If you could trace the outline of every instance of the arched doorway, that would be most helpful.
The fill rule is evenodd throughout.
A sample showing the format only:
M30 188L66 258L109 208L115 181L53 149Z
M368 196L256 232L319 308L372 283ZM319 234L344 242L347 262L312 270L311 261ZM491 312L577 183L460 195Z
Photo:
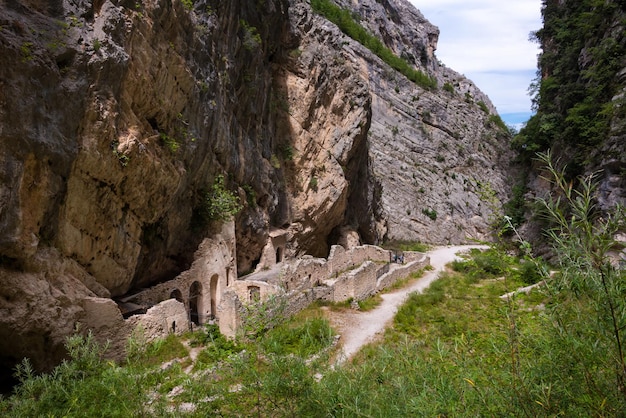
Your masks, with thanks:
M182 292L178 289L174 289L170 294L170 299L175 299L180 302L183 303L184 303Z
M219 279L217 273L211 277L210 282L210 319L215 319L217 314L217 287Z
M282 262L283 258L283 248L279 246L279 247L276 248L276 263L278 263Z
M202 286L200 282L194 281L191 286L189 293L189 311L190 321L199 326L202 322L201 314L202 310Z

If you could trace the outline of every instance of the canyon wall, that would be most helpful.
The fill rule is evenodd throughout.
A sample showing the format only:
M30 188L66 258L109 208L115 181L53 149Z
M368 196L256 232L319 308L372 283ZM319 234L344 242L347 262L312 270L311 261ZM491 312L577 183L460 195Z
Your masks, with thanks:
M435 55L438 30L405 0L338 2L393 53L436 82L429 89L415 84L300 0L229 1L127 0L8 0L0 4L0 206L0 356L7 367L28 355L41 370L55 363L64 355L63 341L86 317L82 301L88 298L119 298L130 291L169 281L193 267L194 255L205 238L219 238L221 218L215 215L216 185L237 197L242 207L235 217L235 258L231 270L244 274L256 269L273 229L285 230L285 256L327 256L332 245L349 241L377 244L387 240L406 239L442 244L489 238L489 212L505 198L509 166L508 135L489 100L471 81L440 64Z

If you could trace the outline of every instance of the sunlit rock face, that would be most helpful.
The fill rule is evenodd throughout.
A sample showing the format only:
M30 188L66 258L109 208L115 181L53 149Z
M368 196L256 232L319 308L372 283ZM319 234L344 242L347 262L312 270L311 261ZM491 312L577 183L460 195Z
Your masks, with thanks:
M190 11L178 0L128 1L10 1L0 4L0 221L0 355L7 366L28 355L40 369L52 365L63 356L63 340L86 318L83 301L90 298L111 298L173 279L193 267L199 244L220 229L203 215L216 177L223 174L226 188L238 196L243 209L235 217L236 252L231 255L240 274L254 270L274 229L285 231L287 257L309 254L326 257L331 245L338 243L378 243L395 238L445 244L489 237L488 216L493 205L485 202L485 196L503 199L508 170L507 132L497 126L494 107L472 82L436 61L438 30L406 1L355 1L338 3L361 16L361 24L396 54L437 81L437 88L425 89L408 80L301 1L273 0L195 1Z

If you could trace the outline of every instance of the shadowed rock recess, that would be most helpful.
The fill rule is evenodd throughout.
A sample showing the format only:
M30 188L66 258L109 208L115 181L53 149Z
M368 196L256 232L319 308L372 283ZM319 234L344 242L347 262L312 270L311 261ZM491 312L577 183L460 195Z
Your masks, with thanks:
M220 248L220 265L227 269L224 284L211 280L211 289L229 286L230 278L256 270L274 230L286 238L279 257L328 256L331 246L339 243L378 244L386 240L409 239L438 244L456 244L489 237L489 205L482 200L492 192L503 201L509 168L508 134L490 101L472 82L436 61L438 30L405 0L337 2L359 19L360 25L411 66L436 81L437 87L424 89L404 76L322 16L313 12L307 0L234 0L226 1L132 0L8 0L0 4L0 357L5 371L26 355L38 369L47 369L64 357L63 341L80 323L85 331L93 314L85 311L96 299L121 298L135 291L169 281L189 271L209 271L196 260L200 253L208 266L213 262L202 248ZM206 217L207 198L219 175L244 206L234 218L234 235L223 238L219 222ZM211 315L220 312L211 298Z

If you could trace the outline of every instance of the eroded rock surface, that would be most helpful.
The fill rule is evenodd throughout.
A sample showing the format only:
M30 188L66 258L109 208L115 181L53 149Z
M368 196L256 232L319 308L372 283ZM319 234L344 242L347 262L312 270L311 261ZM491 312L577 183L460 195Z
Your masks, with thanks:
M458 243L487 236L489 207L480 199L491 192L503 199L507 172L506 132L496 126L493 105L469 80L438 64L435 54L438 30L404 0L339 2L362 16L362 24L393 51L436 80L439 87L428 91L409 81L300 0L232 1L194 1L191 11L178 0L127 1L11 0L0 4L0 188L0 338L0 355L6 365L31 356L41 369L62 357L63 339L86 317L83 300L124 296L129 291L173 279L191 267L200 242L216 233L213 223L203 216L208 194L218 175L224 175L226 187L238 196L243 207L236 217L236 270L243 274L256 268L273 228L287 231L286 256L310 255L327 256L332 244L379 243L388 239L412 239L435 243Z

